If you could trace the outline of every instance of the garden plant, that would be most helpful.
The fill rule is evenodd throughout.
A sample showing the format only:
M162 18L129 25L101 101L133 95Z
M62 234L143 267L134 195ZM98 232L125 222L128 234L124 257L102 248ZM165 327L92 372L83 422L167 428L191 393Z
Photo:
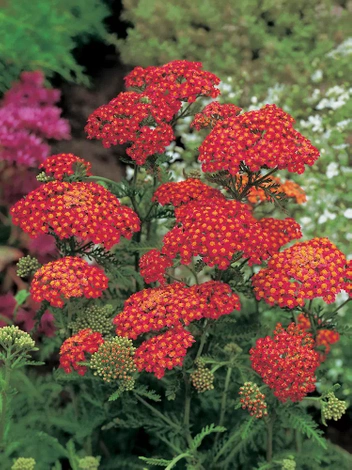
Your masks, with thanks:
M29 288L21 293L39 304L36 317L51 313L55 321L56 335L28 334L12 324L0 328L1 368L0 463L4 469L149 469L154 468L200 470L351 468L352 457L324 437L324 427L341 418L347 407L339 384L332 381L326 363L338 340L351 332L340 320L350 302L352 267L345 254L327 237L303 238L301 227L290 215L296 205L306 202L306 193L293 179L309 170L319 159L319 149L295 128L294 118L273 103L247 112L235 104L218 102L220 79L197 62L177 60L161 66L137 67L125 77L127 90L89 115L86 127L88 138L101 140L104 147L126 144L127 178L119 182L92 175L89 161L72 154L51 155L39 164L39 186L11 207L12 222L33 238L49 234L56 241L56 260L43 264L29 255L18 260L18 274ZM188 124L202 139L187 168L180 160L177 145L182 145L179 130Z

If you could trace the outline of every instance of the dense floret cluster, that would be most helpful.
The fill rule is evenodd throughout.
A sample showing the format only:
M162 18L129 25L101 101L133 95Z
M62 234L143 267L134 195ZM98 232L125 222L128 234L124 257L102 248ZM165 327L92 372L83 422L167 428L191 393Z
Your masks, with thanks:
M261 270L253 276L252 282L257 300L263 299L270 305L277 304L281 307L293 308L297 306L303 306L305 301L320 297L327 303L334 302L336 294L347 287L344 277L347 262L344 254L337 249L335 245L326 238L315 238L308 241L296 244L280 253L274 254L268 263L268 267Z
M77 257L68 256L48 263L39 269L34 275L30 290L33 299L37 302L47 301L54 307L64 307L64 301L71 298L84 297L89 299L101 297L104 290L107 289L109 280L102 269L98 267L92 266L82 259Z
M322 400L322 415L324 420L329 420L333 419L333 420L337 421L345 414L347 407L346 402L338 399L332 391L326 396L326 400Z
M90 305L83 310L79 311L75 320L69 324L69 328L71 329L73 333L77 333L80 330L88 328L95 332L99 332L106 336L111 336L113 328L112 320L113 306L108 304L104 306Z
M213 128L219 120L227 119L238 115L243 109L233 104L222 104L216 101L214 101L209 104L205 106L202 112L196 114L192 123L191 126L198 130L209 127Z
M165 275L167 268L172 267L173 263L171 259L166 255L161 253L158 249L152 249L141 257L139 261L140 274L144 279L147 284L154 282L159 282L163 287L166 283Z
M324 346L324 352L320 352L320 357L322 362L325 360L331 349L331 345L339 341L340 337L339 333L337 331L330 329L318 329L316 336L316 346L319 347ZM297 325L301 328L306 331L311 331L311 324L309 318L303 314L299 314L297 318ZM318 324L320 323L318 320Z
M267 405L265 401L265 395L260 392L258 385L252 382L247 382L242 386L240 388L239 395L241 396L240 401L242 409L248 409L250 415L256 418L262 418L268 415L267 409Z
M258 172L262 167L271 168L286 169L291 172L303 173L306 165L312 165L319 156L319 152L309 141L293 128L294 119L275 105L267 105L259 110L246 112L238 116L219 121L205 139L199 149L199 160L202 164L203 172L214 172L226 170L234 175L239 172L241 162L245 163L252 172Z
M203 284L187 287L184 283L176 282L164 287L145 289L132 295L125 303L123 311L114 318L113 322L116 327L116 334L133 339L144 333L151 331L158 331L166 327L176 327L189 324L193 321L203 318L218 318L223 315L231 313L235 309L240 310L239 297L231 291L230 285L217 281L209 281Z
M294 402L300 401L309 393L315 390L315 381L316 383L315 371L320 364L319 355L314 349L314 340L310 334L304 331L298 326L292 323L285 330L279 323L274 331L273 337L268 336L257 340L255 347L250 350L250 356L252 367L262 378L264 382L273 390L274 394L280 401L285 402L289 399Z
M154 373L157 378L160 379L164 376L166 369L170 370L178 366L182 366L184 357L185 357L188 348L190 348L195 340L189 332L180 326L172 328L163 333L153 337L143 342L136 351L135 356L135 362L139 371L145 370L145 371Z
M201 393L215 389L214 388L214 374L206 367L204 362L200 359L197 359L195 362L196 369L190 374L190 379L193 386L197 391L199 393Z
M54 234L62 240L74 236L97 244L101 243L108 249L120 241L121 235L130 240L134 232L140 231L140 220L133 210L128 207L121 205L118 199L101 185L91 182L78 182L72 183L55 181L44 184L37 189L28 194L26 198L19 201L12 207L11 212L14 224L19 226L32 237L36 237L40 234L47 233Z
M85 160L73 154L69 153L67 154L63 153L50 156L44 162L40 164L39 168L44 170L47 176L51 176L58 180L63 180L65 176L73 175L76 171L82 174L82 176L91 176L91 164Z
M60 349L60 367L63 368L66 373L71 373L73 368L80 375L84 376L88 368L78 363L87 361L86 354L93 354L98 351L100 345L102 345L104 341L101 334L88 329L85 329L80 331L75 335L65 340Z

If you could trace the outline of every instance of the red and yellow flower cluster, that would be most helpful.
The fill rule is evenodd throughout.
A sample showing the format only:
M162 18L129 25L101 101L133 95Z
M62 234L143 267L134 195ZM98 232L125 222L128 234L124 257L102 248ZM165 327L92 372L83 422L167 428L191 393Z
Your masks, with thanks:
M198 130L209 127L213 128L219 120L227 119L238 115L243 109L233 104L222 104L216 101L214 101L209 104L205 106L202 112L196 114L192 123L191 126Z
M274 254L268 262L268 267L261 270L251 278L257 300L263 299L270 305L276 304L282 307L292 308L304 305L305 301L320 297L327 303L333 303L337 294L342 290L348 290L348 285L344 278L346 274L347 262L345 255L337 249L335 245L326 238L315 238L308 241L296 244L280 253Z
M253 416L258 419L262 418L268 415L267 409L267 405L265 401L265 395L260 392L258 385L252 382L245 382L241 388L240 386L239 395L241 396L240 401L242 409L248 409L250 416Z
M145 289L132 295L125 303L123 311L114 318L113 322L116 327L116 335L136 340L140 335L153 331L159 331L167 327L167 332L146 341L136 350L137 366L141 371L145 364L149 364L146 370L150 371L154 367L159 376L161 372L166 367L161 365L160 358L168 357L167 368L172 368L171 364L174 359L173 367L180 364L180 360L183 356L183 350L185 343L192 345L193 337L182 327L202 318L209 318L216 319L223 315L231 313L235 309L240 310L239 297L231 291L230 285L217 281L209 281L202 284L189 287L182 283L174 283L164 287ZM170 345L177 345L178 334L186 340L181 349L176 348L173 353ZM164 346L166 337L172 342ZM143 360L144 353L148 356Z
M71 256L67 256L58 260L48 263L43 266L35 272L30 288L30 292L34 301L39 302L46 300L54 307L63 307L65 300L78 297L95 298L101 297L102 293L108 286L109 279L101 268L90 266L87 262L80 258Z
M310 333L305 332L297 325L292 323L285 329L279 324L277 324L273 337L268 336L257 340L255 347L250 350L250 356L252 367L262 378L264 382L273 390L274 394L280 401L285 402L289 399L294 402L300 401L309 393L315 390L315 381L316 383L315 371L320 364L319 355L314 349L315 342Z
M199 161L203 163L202 168L203 172L214 172L228 170L233 176L240 171L240 163L244 162L252 172L258 172L262 167L271 168L286 169L291 172L303 173L306 165L312 165L319 156L319 150L312 145L310 141L293 128L294 119L275 105L267 105L259 110L246 112L240 115L227 118L223 120L219 120L199 148Z
M77 364L80 362L85 362L87 359L85 355L87 353L92 354L98 351L100 345L104 343L101 333L94 332L90 329L85 329L80 331L75 335L65 340L60 349L60 367L63 368L66 373L71 373L73 368L81 376L85 375L88 367Z
M182 264L190 264L192 256L201 256L204 262L210 266L217 266L221 269L226 269L230 264L235 254L241 252L244 258L249 258L249 264L259 264L274 254L285 244L294 239L301 238L300 226L291 218L280 220L270 218L258 220L253 217L250 206L233 200L227 200L220 191L214 189L195 179L189 179L179 183L167 183L163 185L155 192L154 199L163 204L171 203L175 205L176 226L164 236L161 253L171 259L180 254ZM154 251L152 256L147 253L142 259L143 275L154 281L162 279L164 265L171 264L166 260L158 266L154 262L151 270L148 270L147 262L151 256L157 257Z
M14 224L19 226L32 237L36 237L41 234L46 233L54 234L61 239L66 239L74 236L84 240L91 241L97 244L103 244L107 250L120 241L121 235L130 239L134 232L140 231L140 222L138 217L131 208L121 205L116 197L101 185L91 182L66 182L54 181L42 185L14 205L11 210Z
M65 176L69 176L74 174L76 170L80 167L84 170L84 176L91 176L91 164L85 160L76 156L76 155L69 153L67 154L63 153L61 154L53 155L47 158L39 167L39 169L43 169L45 171L46 175L54 177L57 180L63 180Z
M90 115L85 129L90 139L94 138L102 140L104 147L126 143L130 146L125 152L139 165L143 165L148 157L157 153L162 153L175 137L171 124L174 118L180 110L183 102L193 103L199 96L215 97L220 93L216 86L221 81L213 74L202 70L202 63L183 61L175 61L160 67L136 67L125 79L127 87L139 88L139 92L131 91L121 93L107 104L100 107Z
M320 352L320 359L322 363L325 360L331 349L331 345L339 341L340 337L339 333L337 331L329 329L318 329L316 336L316 346L319 347L323 346L326 350L324 352ZM303 314L299 314L297 320L297 324L302 330L307 331L311 331L311 324L309 319Z

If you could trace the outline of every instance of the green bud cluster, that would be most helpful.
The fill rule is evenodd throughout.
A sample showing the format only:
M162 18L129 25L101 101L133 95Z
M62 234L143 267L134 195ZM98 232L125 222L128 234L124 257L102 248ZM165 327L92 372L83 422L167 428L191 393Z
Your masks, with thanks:
M19 259L19 260L16 265L17 267L17 275L20 277L25 277L30 276L30 275L35 273L41 266L41 265L37 259L28 255Z
M100 457L86 456L88 457L81 458L79 461L79 469L88 470L98 470L100 462Z
M294 459L292 458L288 458L290 459L283 459L282 462L282 470L295 470L296 468L296 463Z
M131 377L122 381L121 380L118 390L121 392L127 391L131 391L134 389L135 385L135 379Z
M345 402L337 398L332 391L326 397L327 401L322 401L322 410L323 418L326 420L332 419L336 421L340 419L345 412L347 407Z
M133 357L136 349L130 339L122 337L115 337L111 340L107 340L100 346L98 351L91 356L90 367L95 370L94 375L102 377L105 382L111 382L115 380L121 380L121 390L132 390L134 385L132 375L137 369Z
M71 322L69 326L72 330L74 335L83 329L90 328L95 332L99 332L104 335L108 336L112 334L114 328L112 322L112 316L113 308L110 304L102 307L93 305L87 308L83 311L79 313L77 318L75 321Z
M56 181L54 180L56 179L51 176L46 175L46 174L44 171L42 172L36 176L37 181L44 183L50 182L52 181Z
M213 380L214 382L214 376L212 372L206 367L204 361L199 357L195 362L197 369L191 373L190 377L192 384L199 394L214 389Z
M35 341L31 338L29 334L21 330L16 326L11 325L0 328L0 347L6 350L10 350L11 353L27 353L28 351L35 350Z
M238 345L235 343L228 343L224 348L224 352L231 355L235 355L240 353L242 352L242 348Z
M36 461L32 458L25 458L21 457L17 459L16 459L13 464L11 468L11 470L34 470L35 468Z

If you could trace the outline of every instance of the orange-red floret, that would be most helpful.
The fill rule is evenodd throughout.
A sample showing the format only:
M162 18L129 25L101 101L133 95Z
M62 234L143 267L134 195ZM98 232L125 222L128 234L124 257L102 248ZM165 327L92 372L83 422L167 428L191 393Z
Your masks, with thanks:
M233 293L229 285L218 281L209 281L202 284L189 287L182 283L178 282L162 287L145 289L132 295L125 303L123 311L114 318L113 322L116 327L116 335L136 339L139 335L152 331L158 331L164 328L176 327L189 324L193 321L203 318L211 318L216 319L223 315L231 313L235 309L240 310L240 303L238 295Z
M284 194L287 198L294 199L296 203L301 204L306 202L306 195L303 189L296 183L290 180L284 181L283 183L279 177L271 177L269 181L261 184L261 187L256 188L254 187L251 188L248 195L248 200L251 204L255 204L259 202L267 201L271 200L270 196L266 193L264 189L270 185L274 184L279 185L274 188L270 188L270 192L274 194ZM248 177L245 175L241 175L242 181L242 188L246 185L248 181ZM237 179L240 178L236 175Z
M57 180L62 180L66 176L75 174L75 170L78 165L85 169L85 176L91 176L91 163L71 153L66 154L64 153L49 156L38 168L43 169L48 176L53 176Z
M140 231L140 222L138 217L131 208L121 205L116 197L101 185L91 182L74 182L74 183L54 181L42 185L30 193L23 199L18 202L10 209L14 224L19 226L33 238L45 233L53 233L62 240L73 236L99 244L103 244L107 250L120 241L121 235L130 240L134 232Z
M346 264L346 269L344 274L345 282L346 280L344 289L349 296L350 297L352 297L352 260L348 260Z
M167 268L172 267L173 263L171 258L163 254L157 249L153 249L141 256L139 262L140 274L144 279L147 284L154 282L159 282L163 287L166 283L166 279L165 277Z
M58 260L48 263L35 272L30 288L30 292L34 301L39 302L46 300L54 307L63 307L65 300L72 298L84 297L89 299L101 297L104 290L107 289L109 280L102 269L98 267L92 266L82 259L77 257L68 256Z
M154 373L157 378L160 379L164 376L166 369L170 370L178 366L182 366L188 348L190 348L195 340L193 336L186 330L179 326L168 330L164 333L153 337L143 342L136 351L134 357L135 363L139 371L145 370L145 371Z
M271 218L256 220L252 214L251 206L234 200L226 200L221 192L206 185L197 180L190 179L183 182L163 184L157 191L154 197L163 204L172 203L176 204L175 215L177 224L164 236L163 241L162 253L172 259L180 254L182 264L189 264L193 256L201 256L204 262L211 267L216 265L223 270L227 269L231 262L235 253L241 252L244 257L249 259L249 265L260 263L274 254L284 245L294 239L298 239L302 236L299 224L290 218L279 220Z
M100 345L104 343L101 333L94 332L90 329L79 330L77 334L65 340L60 349L60 367L68 374L72 372L72 368L77 371L79 375L84 376L87 370L87 367L77 363L86 361L86 353L92 354L98 351Z
M320 358L321 362L325 361L331 349L331 345L339 341L340 337L339 333L337 331L329 329L318 329L316 336L316 347L324 346L325 350L324 352L320 352ZM302 313L297 316L297 324L302 330L309 331L311 330L311 324L309 318ZM318 321L318 324L322 322Z
M205 172L229 171L233 176L240 171L240 163L244 162L252 172L259 171L262 167L283 169L300 174L305 171L305 165L312 166L319 156L319 150L312 145L310 141L293 128L294 118L275 105L267 105L263 108L255 111L251 111L219 121L215 126L199 148L199 161L203 164L201 169Z
M337 249L335 245L326 238L315 238L305 242L297 243L280 253L275 253L268 262L267 268L262 269L252 277L252 283L257 300L264 300L270 305L277 305L284 307L293 308L304 305L305 301L320 297L327 303L331 303L335 301L336 294L345 289L347 284L344 279L344 274L347 262L344 254Z
M209 127L213 128L218 121L226 119L238 115L243 109L233 104L222 104L216 101L214 101L204 107L204 108L201 112L196 114L192 123L190 127L195 127L195 129L199 131L200 129Z
M282 402L289 400L296 402L300 401L309 393L314 391L316 379L315 372L320 363L319 355L314 349L314 340L310 334L302 330L299 326L292 323L285 330L279 322L274 331L273 337L268 336L257 340L255 346L250 351L250 357L253 369L261 376L263 380L273 391L275 396Z

